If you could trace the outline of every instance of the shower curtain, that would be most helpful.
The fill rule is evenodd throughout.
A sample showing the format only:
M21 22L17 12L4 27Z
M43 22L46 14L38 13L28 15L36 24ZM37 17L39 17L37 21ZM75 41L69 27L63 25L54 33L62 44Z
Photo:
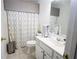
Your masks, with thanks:
M11 11L7 11L8 24L9 26L8 25L9 31L9 36L11 41L16 41L18 49L19 48L25 46L26 46L26 44L27 40L34 40L35 38L36 32L37 34L38 20L38 14L36 13L27 13L23 12Z

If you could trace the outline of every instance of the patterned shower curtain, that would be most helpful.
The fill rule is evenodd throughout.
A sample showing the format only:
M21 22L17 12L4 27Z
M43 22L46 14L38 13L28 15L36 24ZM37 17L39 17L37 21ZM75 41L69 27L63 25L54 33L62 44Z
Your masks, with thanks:
M28 40L34 40L35 38L36 32L37 34L38 20L38 14L36 13L29 13L21 12L11 11L7 11L8 24L9 26L8 25L9 31L9 36L11 41L16 41L18 49L20 47L26 46L27 39Z

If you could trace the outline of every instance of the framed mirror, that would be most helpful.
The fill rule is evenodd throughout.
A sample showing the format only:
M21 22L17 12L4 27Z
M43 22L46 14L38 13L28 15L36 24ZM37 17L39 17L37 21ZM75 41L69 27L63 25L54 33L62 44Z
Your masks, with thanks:
M67 33L68 25L70 14L70 1L68 0L55 0L51 2L50 16L50 20L51 28L51 32L57 32L55 31L59 30L59 34L65 34L66 36Z

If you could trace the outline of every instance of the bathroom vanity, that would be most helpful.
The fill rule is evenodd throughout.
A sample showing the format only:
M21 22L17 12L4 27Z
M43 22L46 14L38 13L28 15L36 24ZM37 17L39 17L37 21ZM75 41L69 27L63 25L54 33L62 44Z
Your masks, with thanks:
M48 1L46 2L42 2L42 0L40 1L43 3L40 3L40 6L39 19L41 23L40 26L41 28L41 33L45 35L37 36L36 37L36 59L63 59L64 51L65 53L65 48L66 38L60 36L63 36L61 34L67 35L68 26L70 13L70 6L69 1L63 0L64 1L60 0L61 1L54 0L48 3ZM49 25L49 29L48 27L49 30L49 32L54 33L57 35L52 35L48 34L48 36L46 31L48 31L48 30L42 30L44 28L43 25ZM64 40L65 38L65 42ZM44 37L45 36L47 37Z
M64 50L65 48L65 44L61 42L60 44L57 40L56 42L57 37L55 36L44 38L46 37L40 36L36 36L36 59L63 59ZM61 43L62 43L62 44L61 45Z

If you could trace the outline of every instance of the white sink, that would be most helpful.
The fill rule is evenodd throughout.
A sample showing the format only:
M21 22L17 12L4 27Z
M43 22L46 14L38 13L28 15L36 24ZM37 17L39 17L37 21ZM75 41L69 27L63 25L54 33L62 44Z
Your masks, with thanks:
M48 37L41 36L39 37L43 38L51 43L53 43L57 46L61 46L65 45L66 41L63 40L66 39L66 36L59 35L61 36L54 34L52 34Z
M51 36L45 39L47 40L51 42L52 43L56 43L54 44L60 46L65 45L66 42L64 41L65 37L63 37L56 35L52 35L54 36Z

